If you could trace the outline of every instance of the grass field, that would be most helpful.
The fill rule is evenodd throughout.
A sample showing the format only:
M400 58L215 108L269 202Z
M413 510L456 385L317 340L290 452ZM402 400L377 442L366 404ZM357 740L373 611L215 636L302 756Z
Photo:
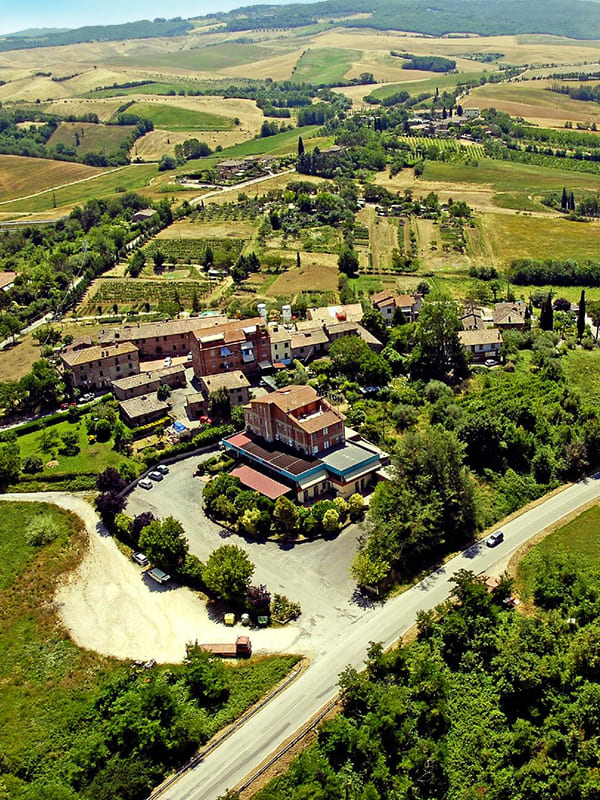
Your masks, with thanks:
M251 222L243 221L192 222L185 220L173 224L156 235L155 240L170 239L210 239L214 238L231 239L248 239L254 235L255 227Z
M437 87L440 91L452 87L459 83L479 78L480 72L470 72L451 74L440 74L428 73L428 76L420 79L415 79L410 70L406 70L407 77L404 81L387 84L378 88L374 88L371 93L380 100L384 99L400 91L408 91L412 96L424 93L434 93ZM365 90L365 94L370 93ZM364 87L368 90L369 87Z
M150 179L157 175L157 165L131 165L121 168L108 170L93 170L92 174L99 175L90 180L54 190L50 188L38 196L22 200L17 200L1 205L0 209L5 212L25 212L32 213L48 211L58 209L66 211L78 204L84 203L93 198L107 197L114 194L119 190L138 190L147 185ZM59 164L65 166L63 162L49 162L45 161L42 163ZM67 165L78 167L83 165ZM35 158L30 161L40 161ZM86 166L87 171L92 169Z
M517 583L521 596L525 599L530 599L533 589L533 583L536 572L543 568L544 558L563 554L567 556L584 569L597 571L600 567L600 538L597 533L600 528L600 506L597 505L585 511L570 522L548 535L532 548L517 566Z
M117 150L122 143L129 137L134 130L134 126L107 125L101 124L62 122L55 131L49 141L50 147L60 144L74 148L79 158L90 152L110 154Z
M569 351L567 355L561 362L567 376L569 385L575 388L585 402L596 407L600 404L600 349L591 351L577 350ZM600 290L586 290L586 298L588 302L592 300L596 301L600 300ZM559 293L562 295L562 288Z
M140 102L136 102L127 110L138 115L143 118L149 119L154 123L155 127L170 130L178 131L230 130L235 125L232 119L218 115L174 106Z
M527 257L542 259L550 257L557 258L582 260L598 258L598 244L600 237L600 229L596 223L578 223L559 218L548 218L501 214L484 214L481 219L481 223L489 239L492 252L499 265L506 266L512 258Z
M503 84L489 84L473 89L469 95L468 104L483 108L495 108L500 111L504 111L514 116L520 116L539 124L557 125L563 127L565 120L580 121L600 122L600 104L575 100L566 95L546 90L552 81L538 81L534 83L530 82Z
M123 103L122 98L98 99L90 99L77 97L58 100L51 102L46 105L44 110L48 113L63 117L73 115L83 115L87 113L91 113L96 114L101 122L107 122L113 117L117 110Z
M0 155L0 209L9 210L4 201L42 191L71 182L103 174L106 170L85 165L51 160L8 155Z
M218 74L224 69L244 65L249 65L276 55L281 52L280 48L276 48L257 44L247 44L224 42L216 42L211 46L204 46L172 52L162 52L152 51L138 54L135 58L135 65L141 67L160 67L167 68L171 71L171 75L179 69ZM126 64L125 60L117 56L111 59L111 63L120 64Z
M358 60L361 55L360 51L345 49L330 49L312 48L306 50L297 63L293 71L293 81L303 81L316 84L323 83L333 83L342 79L350 68L352 62Z
M269 286L265 293L268 297L292 297L303 291L337 291L338 283L337 255L327 253L301 253L301 265L300 269L293 267L277 276L276 280ZM281 251L282 256L292 258L294 254Z

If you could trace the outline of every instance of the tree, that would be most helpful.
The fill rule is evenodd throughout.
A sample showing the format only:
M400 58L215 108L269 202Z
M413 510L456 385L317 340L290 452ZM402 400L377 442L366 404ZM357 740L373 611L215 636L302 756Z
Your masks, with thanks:
M338 511L334 508L330 508L324 513L322 523L323 530L327 533L331 534L339 532L340 527L340 516Z
M109 491L98 495L95 502L96 508L100 515L105 525L109 528L113 527L116 515L120 513L124 510L126 503L126 499L114 491Z
M97 476L96 485L99 492L120 492L127 486L126 482L116 468L112 467L109 467Z
M209 394L209 412L210 416L219 420L226 420L231 418L231 407L229 394L225 388L221 388Z
M164 171L176 169L177 165L176 159L169 154L164 153L161 157L158 164L158 171Z
M168 571L176 572L183 566L188 550L188 544L182 524L172 517L167 517L164 521L155 520L149 523L141 532L139 538L139 546L148 556L153 563Z
M299 270L301 266L301 261L300 252L297 251L296 256L296 266Z
M364 340L357 336L344 336L334 341L330 348L330 355L335 371L351 380L357 381L364 386L385 386L391 378L391 369L386 360L380 355L375 353Z
M377 310L371 307L366 309L363 313L361 321L361 325L380 341L384 344L388 341L389 334L383 315Z
M346 244L342 244L338 258L338 269L349 277L353 277L358 273L359 267L359 261L357 253Z
M566 211L568 208L568 197L566 189L566 187L563 187L562 191L561 200L561 210Z
M203 580L207 588L216 595L221 596L226 600L240 604L244 601L247 593L249 582L255 570L255 566L250 560L245 550L235 545L222 545L211 553L204 566L202 573Z
M458 334L462 327L454 300L438 295L429 295L421 310L414 334L415 345L410 360L410 369L412 378L426 380L436 379L449 383L458 383L468 375L468 366L466 353L460 342Z
M0 445L0 486L4 487L17 481L20 473L21 465L20 449L16 442L8 442Z
M156 271L160 271L166 261L166 257L162 251L156 250L153 254L152 259L153 257L154 269Z
M273 516L279 528L284 530L285 534L290 534L297 529L299 517L298 509L294 503L284 496L280 496L276 501L273 513Z
M227 672L220 658L213 655L194 644L187 644L183 670L184 681L188 687L192 696L200 702L202 706L213 707L219 704L225 699L229 692Z
M170 397L171 393L171 387L167 384L161 384L157 390L157 399L161 401L166 401Z
M542 330L549 331L553 331L553 316L554 316L552 304L552 293L549 292L546 299L542 305L540 315L540 326Z
M268 615L270 611L271 596L266 586L262 584L258 586L249 586L247 593L247 601L249 608L253 611L255 615Z
M349 512L352 520L356 520L361 518L364 513L365 507L365 501L363 497L357 493L353 493L350 497L348 501Z
M66 431L60 435L62 444L60 448L61 453L68 456L74 456L80 451L79 436L78 431Z
M140 514L133 518L131 533L132 539L137 546L142 529L143 530L148 525L156 519L152 513L148 511Z
M578 338L580 341L584 333L586 324L585 321L586 313L585 294L585 290L582 290L580 298L577 319L577 330Z
M298 139L297 153L298 157L302 156L304 154L305 150L303 140L301 136L299 136Z
M146 263L146 259L144 253L141 249L137 249L130 260L128 270L130 276L134 278L138 277L144 268Z
M373 556L365 549L358 552L352 562L350 570L351 575L358 585L364 587L369 586L373 586L377 587L380 582L386 578L390 570L390 565L384 558L377 556Z

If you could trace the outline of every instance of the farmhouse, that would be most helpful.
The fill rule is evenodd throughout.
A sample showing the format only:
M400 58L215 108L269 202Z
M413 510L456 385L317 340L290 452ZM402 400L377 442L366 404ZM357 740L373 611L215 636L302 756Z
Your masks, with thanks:
M132 223L140 223L145 222L157 215L158 212L152 208L146 208L138 211L133 214L132 219Z
M68 349L60 355L66 382L73 388L99 389L105 387L109 387L114 380L138 374L140 370L139 363L139 351L136 346L127 342L106 346L99 345L78 350Z
M521 330L525 328L527 323L526 315L527 311L527 305L522 301L518 301L514 303L505 302L496 304L493 313L493 322L495 327L503 329Z
M347 497L356 492L364 491L373 480L382 465L379 453L359 441L345 442L344 417L311 387L292 385L280 389L264 397L254 399L244 408L246 429L223 440L223 447L249 465L250 471L238 472L238 476L243 483L270 496L284 494L287 488L299 502L306 502L332 493ZM260 480L267 478L269 483Z
M387 322L391 322L397 310L401 311L408 322L414 322L418 316L422 303L422 296L418 294L410 295L405 294L401 295L395 294L388 290L384 290L371 296L371 302L374 308L379 311Z
M461 343L472 357L474 361L482 362L489 358L499 358L503 341L500 331L496 329L478 329L472 330L460 331L458 335Z

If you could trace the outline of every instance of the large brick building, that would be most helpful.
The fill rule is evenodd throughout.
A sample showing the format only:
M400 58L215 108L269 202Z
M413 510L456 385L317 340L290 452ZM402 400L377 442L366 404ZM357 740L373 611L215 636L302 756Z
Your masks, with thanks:
M114 344L110 346L93 346L78 350L68 349L61 354L61 358L66 381L74 388L87 389L99 389L110 386L112 381L138 374L140 371L138 347L128 342Z
M141 360L153 360L166 356L182 356L190 352L192 334L197 331L209 329L224 323L227 319L222 314L203 317L195 317L165 321L142 323L135 326L123 326L112 328L101 333L99 337L99 345L111 345L128 342L134 345L139 349Z
M190 343L194 372L197 377L213 375L239 370L246 374L256 374L260 371L259 364L269 365L271 358L271 349L269 331L261 317L246 320L228 321L205 329L192 332Z
M344 442L344 418L330 406L328 402L317 394L316 390L308 386L290 385L263 397L253 399L245 408L245 428L269 442L279 441L308 455L315 455Z

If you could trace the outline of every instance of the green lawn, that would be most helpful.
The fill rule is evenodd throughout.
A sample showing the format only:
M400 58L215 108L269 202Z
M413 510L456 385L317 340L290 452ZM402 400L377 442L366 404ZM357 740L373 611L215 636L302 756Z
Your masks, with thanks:
M573 387L581 396L583 400L593 406L597 406L600 402L600 349L590 351L580 350L570 351L562 361L568 380L569 386ZM592 291L586 290L586 300L600 300L600 290Z
M94 442L90 443L83 419L74 424L66 421L50 427L47 431L55 431L59 438L64 432L78 431L80 451L77 455L62 455L59 451L61 442L49 452L41 450L40 445L43 431L38 431L26 434L18 438L22 461L31 456L40 457L44 463L44 472L31 476L32 480L43 482L47 476L52 476L52 480L59 480L61 475L76 475L88 477L92 487L95 486L95 476L108 467L118 468L122 463L128 463L139 472L142 467L139 463L115 451L112 446L112 439L104 443ZM56 466L46 466L51 460L54 453L58 462Z
M157 164L141 164L126 166L111 172L103 173L92 179L55 189L48 189L36 196L28 199L15 200L2 206L2 212L28 212L32 213L50 211L56 208L66 207L85 203L89 200L114 195L118 190L134 191L146 186L151 178L157 176Z
M594 506L586 511L564 526L551 533L541 541L523 558L518 567L517 574L517 580L520 593L525 598L529 598L532 591L534 578L544 558L556 555L564 554L572 558L583 567L590 570L600 570L600 506Z
M166 104L137 102L127 110L143 118L151 120L156 128L177 131L221 131L230 130L235 126L232 118L222 116Z
M422 93L434 93L437 87L441 91L444 89L456 86L456 84L478 79L482 75L480 71L474 72L451 74L434 74L429 78L415 81L407 69L407 78L405 82L396 82L373 90L372 93L375 97L381 100L386 98L400 91L407 91L412 95L418 95Z
M306 50L297 62L292 74L292 80L297 81L302 81L315 84L326 83L334 83L343 79L345 74L350 68L353 62L360 60L361 52L356 50L333 48L311 48Z

